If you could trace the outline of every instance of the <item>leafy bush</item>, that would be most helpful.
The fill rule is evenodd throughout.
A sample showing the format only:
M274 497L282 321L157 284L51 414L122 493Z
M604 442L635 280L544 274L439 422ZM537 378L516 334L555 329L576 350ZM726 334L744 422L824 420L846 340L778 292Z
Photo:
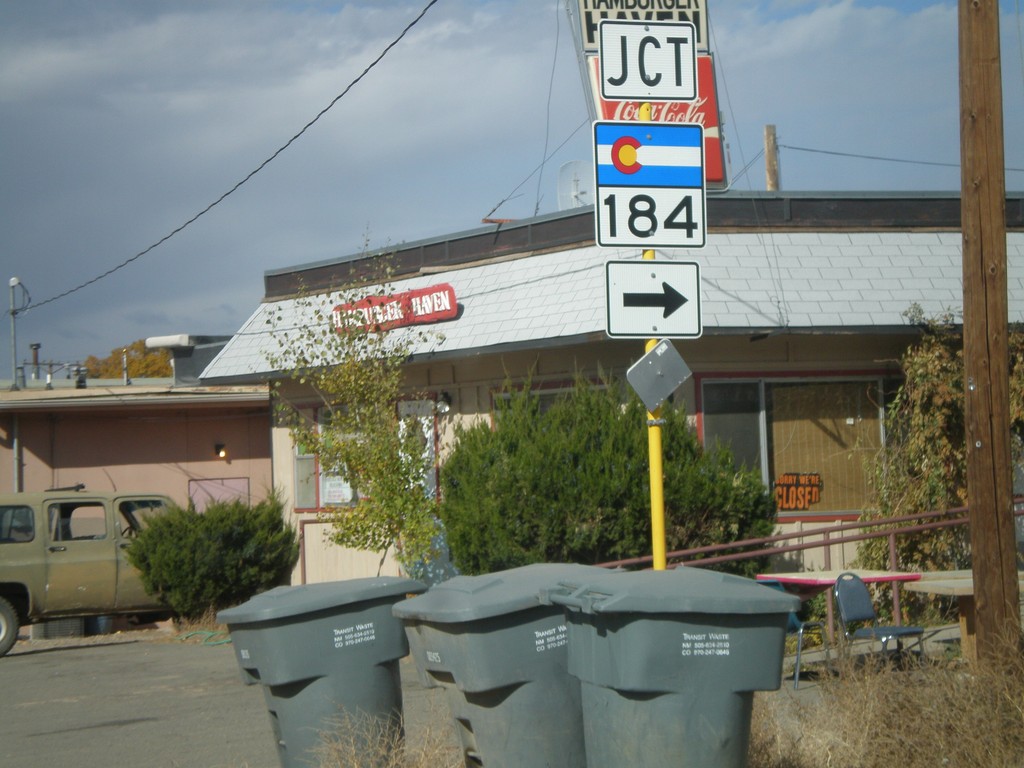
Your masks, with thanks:
M167 514L152 518L127 551L130 562L140 571L143 584L148 593L158 597L183 618L190 619L246 601L256 594L286 582L299 554L295 531L283 521L281 501L274 495L251 507L239 501L212 503L201 515L191 508L171 508Z
M873 507L862 512L861 520L880 523L878 529L885 530L887 518L966 506L968 502L964 382L964 336L950 315L927 320L919 307L911 307L904 315L924 330L921 339L906 350L900 361L905 379L886 409L886 446L870 467L874 483ZM897 567L907 570L952 570L971 567L970 531L967 525L923 531L916 535L896 537ZM1010 424L1015 465L1020 466L1024 431L1024 335L1019 328L1012 328L1008 339L1010 350ZM948 621L955 607L950 598L905 594L903 598L904 619L931 622ZM858 550L856 564L867 568L889 568L889 539L881 538L863 542ZM884 619L889 592L892 587L881 587L879 603Z
M600 563L651 553L650 496L646 410L637 397L612 381L600 388L579 380L575 388L557 398L547 410L542 410L539 397L527 390L510 391L498 404L494 430L486 422L456 430L457 442L441 470L442 494L441 513L455 565L464 573L484 573L534 562ZM666 407L663 416L664 489L667 549L672 550L771 534L776 514L775 501L756 475L735 469L728 451L704 451L688 424L684 410ZM750 560L737 568L747 575L764 565Z
M294 443L305 453L315 454L321 474L344 480L356 493L352 505L325 506L320 517L331 524L331 542L344 547L379 553L381 566L393 546L397 560L408 569L431 562L440 554L435 544L437 524L434 496L423 492L423 479L434 470L432 452L424 450L422 417L400 415L397 403L407 395L404 370L413 342L437 337L432 333L406 329L394 335L385 328L368 322L361 312L333 312L335 306L357 307L367 300L365 284L341 288L337 293L318 296L300 295L295 308L305 319L298 324L290 312L278 311L270 322L279 351L268 356L268 363L288 377L275 383L274 390L279 423L288 425ZM383 301L392 291L385 287L372 301ZM381 264L384 280L389 267L386 258Z
M873 463L874 505L862 513L861 520L878 522L881 530L888 518L967 505L967 476L963 352L963 335L950 316L927 321L916 307L904 314L923 328L922 338L905 352L900 362L906 379L886 409L886 446ZM970 540L967 526L931 530L897 538L898 568L914 571L963 569L970 567ZM1021 463L1021 437L1024 433L1024 332L1011 328L1008 340L1010 354L1009 369L1010 423L1015 464ZM870 568L889 568L888 539L880 538L864 542L858 550L857 565ZM913 616L929 608L940 613L951 608L951 600L920 595L905 595L904 606Z

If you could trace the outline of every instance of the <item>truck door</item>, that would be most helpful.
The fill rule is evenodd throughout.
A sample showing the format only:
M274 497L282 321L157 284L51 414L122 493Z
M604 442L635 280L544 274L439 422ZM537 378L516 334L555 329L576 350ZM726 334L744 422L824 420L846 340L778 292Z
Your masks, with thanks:
M93 499L77 499L73 501L54 501L47 504L47 580L44 609L48 612L71 612L104 609L112 605L115 595L116 570L115 540L107 522L110 518L104 501Z
M159 603L157 598L148 595L143 586L138 570L129 562L126 551L139 532L145 528L148 519L166 511L166 499L158 497L133 497L118 497L115 519L119 529L116 534L118 540L117 549L117 583L116 606L119 610L128 610L138 608L151 608Z

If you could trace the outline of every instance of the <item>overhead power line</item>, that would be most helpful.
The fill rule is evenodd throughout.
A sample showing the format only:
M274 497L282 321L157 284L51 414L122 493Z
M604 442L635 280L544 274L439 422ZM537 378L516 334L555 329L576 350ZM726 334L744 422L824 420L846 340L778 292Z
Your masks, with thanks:
M555 7L555 27L554 48L549 79L545 118L545 130L544 147L542 155L541 170L538 176L534 215L538 215L541 199L541 189L543 178L543 170L547 157L551 123L551 107L559 50L560 26L560 9L556 0Z
M330 110L384 58L425 15L438 0L429 0L422 10L382 52L340 93L325 107L284 144L237 183L192 217L146 248L101 274L75 287L47 299L29 305L26 310L40 307L73 294L111 275L129 265L158 247L187 228L226 199L261 171L287 149Z
M778 147L796 151L846 157L887 162L955 168L959 168L961 163L926 161L905 159L844 152L786 145L780 143ZM1022 168L1006 167L1004 171L1024 172Z
M518 191L536 174L543 169L545 163L557 154L582 128L590 123L590 119L588 115L550 154L546 155L539 165L534 168L512 191L498 202L486 215L484 219L490 218L500 207L517 195Z

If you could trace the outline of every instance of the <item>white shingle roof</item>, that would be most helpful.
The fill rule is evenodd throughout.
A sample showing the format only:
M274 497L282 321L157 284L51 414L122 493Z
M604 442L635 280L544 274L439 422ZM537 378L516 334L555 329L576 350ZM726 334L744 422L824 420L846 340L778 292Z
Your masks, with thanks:
M961 233L955 232L709 233L704 250L656 251L656 258L699 262L701 270L703 327L706 334L786 327L793 330L876 330L909 324L903 314L913 303L919 305L927 318L962 311ZM462 310L458 319L432 327L445 337L417 342L414 353L464 354L512 344L523 345L604 332L606 320L606 282L604 266L609 259L640 259L639 251L591 246L535 255L396 281L390 287L396 293L446 282L452 285ZM204 379L248 377L274 371L268 360L279 348L268 321L276 314L280 328L311 321L300 304L292 299L262 303L202 375ZM1024 232L1008 234L1008 291L1010 322L1024 321Z

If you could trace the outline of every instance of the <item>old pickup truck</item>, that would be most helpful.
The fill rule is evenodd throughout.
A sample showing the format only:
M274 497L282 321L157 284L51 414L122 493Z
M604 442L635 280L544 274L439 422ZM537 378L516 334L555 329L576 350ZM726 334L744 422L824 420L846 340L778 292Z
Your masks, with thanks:
M169 616L168 607L145 593L137 570L127 561L126 550L150 517L162 513L171 503L171 499L155 493L92 493L77 487L43 492L0 495L0 657L7 653L16 641L20 626L57 618L119 615L138 616L150 620Z

